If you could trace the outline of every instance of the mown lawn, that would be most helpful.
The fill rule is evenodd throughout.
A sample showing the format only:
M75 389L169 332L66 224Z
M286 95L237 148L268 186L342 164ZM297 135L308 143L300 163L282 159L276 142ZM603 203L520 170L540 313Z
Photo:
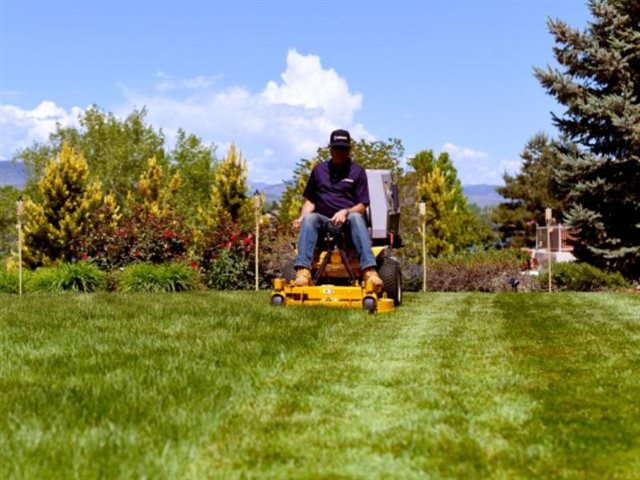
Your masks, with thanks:
M373 316L357 311L270 307L267 292L205 292L180 294L134 295L115 294L0 297L0 478L403 478L640 478L640 294L414 294L405 296L405 305L394 313Z

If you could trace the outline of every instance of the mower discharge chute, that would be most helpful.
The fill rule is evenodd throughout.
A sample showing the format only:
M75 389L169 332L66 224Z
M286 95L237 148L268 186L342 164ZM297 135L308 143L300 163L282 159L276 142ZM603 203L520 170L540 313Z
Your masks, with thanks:
M383 288L376 288L369 282L364 283L360 280L362 275L357 253L344 233L332 236L326 235L316 247L312 272L313 282L311 286L297 287L292 284L296 274L292 261L283 273L283 278L274 279L271 300L272 305L280 306L289 305L319 305L335 307L363 308L372 313L390 311L402 302L402 281L399 261L390 254L390 249L401 247L401 241L399 233L400 210L398 189L389 170L372 169L366 171L368 183L370 202L367 212L367 217L372 244L372 250L377 261L378 273L383 282Z

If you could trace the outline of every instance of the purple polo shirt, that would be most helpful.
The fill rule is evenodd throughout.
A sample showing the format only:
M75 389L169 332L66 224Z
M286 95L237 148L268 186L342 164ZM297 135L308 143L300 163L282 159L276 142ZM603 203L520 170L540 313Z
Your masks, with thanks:
M304 192L304 197L316 205L314 211L330 218L339 210L352 207L359 203L369 206L369 197L366 171L360 166L350 160L340 171L334 167L330 161L323 162L316 165L311 173Z

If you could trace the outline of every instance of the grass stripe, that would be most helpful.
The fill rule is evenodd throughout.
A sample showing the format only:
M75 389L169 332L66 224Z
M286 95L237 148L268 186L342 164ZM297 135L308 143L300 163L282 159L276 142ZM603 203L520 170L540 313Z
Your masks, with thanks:
M637 401L640 394L640 362L637 355L640 345L640 325L638 304L631 297L608 294L575 294L568 296L539 295L529 295L525 309L520 298L496 297L507 321L504 336L512 345L512 361L527 378L526 389L537 400L538 408L524 430L523 441L539 454L529 468L531 474L539 477L574 478L640 478L640 422L633 420L640 418L640 408Z
M637 478L640 436L635 398L640 398L638 347L640 340L640 297L632 294L408 294L405 305L391 314L371 316L359 311L269 307L266 292L193 292L179 295L125 295L101 294L0 299L0 473L3 478L502 478Z

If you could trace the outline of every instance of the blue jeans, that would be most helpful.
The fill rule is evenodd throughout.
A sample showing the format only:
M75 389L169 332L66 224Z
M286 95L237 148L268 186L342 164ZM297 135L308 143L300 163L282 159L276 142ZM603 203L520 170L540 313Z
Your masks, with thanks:
M321 232L338 233L347 225L350 229L352 241L359 256L360 264L360 268L363 270L367 268L376 266L376 261L371 248L371 243L365 219L363 215L358 213L350 213L344 225L332 225L328 217L317 213L310 213L304 217L302 223L298 241L298 254L294 262L295 267L302 267L311 269L312 265L314 250L317 243L318 237Z

